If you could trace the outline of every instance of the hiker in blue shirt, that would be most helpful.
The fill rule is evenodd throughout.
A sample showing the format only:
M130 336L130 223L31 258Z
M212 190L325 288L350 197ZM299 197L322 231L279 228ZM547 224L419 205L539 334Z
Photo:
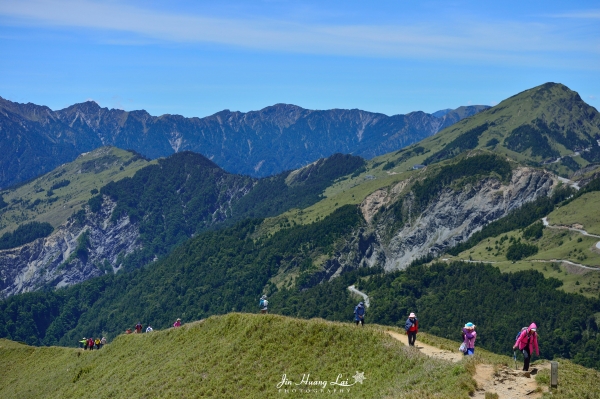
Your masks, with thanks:
M365 308L363 302L361 302L355 307L354 312L355 317L354 319L357 326L360 322L362 326L364 326Z

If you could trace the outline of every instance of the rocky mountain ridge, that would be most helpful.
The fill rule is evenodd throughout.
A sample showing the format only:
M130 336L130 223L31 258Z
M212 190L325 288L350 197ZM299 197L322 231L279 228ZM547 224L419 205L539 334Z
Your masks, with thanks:
M229 172L261 177L299 168L318 159L337 153L351 153L368 159L403 147L436 133L447 126L487 108L483 106L461 107L438 117L421 112L390 116L353 109L311 110L288 104L280 104L245 113L225 110L203 118L188 118L178 115L152 116L144 110L127 112L122 110L103 108L93 101L73 105L58 111L30 103L22 104L9 101L0 97L0 180L0 187L5 187L34 177L51 170L60 164L72 161L81 153L108 145L134 150L150 158L165 157L177 152L188 150L203 154Z
M378 266L389 272L404 269L413 261L427 256L438 256L446 249L466 240L485 225L506 215L511 211L542 196L549 196L558 183L557 177L551 173L543 170L525 167L519 167L513 171L509 182L504 183L495 177L489 177L467 185L458 190L449 187L444 189L424 211L416 213L401 228L394 228L394 217L389 217L390 209L402 198L404 211L409 212L411 207L416 207L413 192L405 189L410 182L404 181L392 187L375 191L361 203L360 209L366 223L346 240L343 246L326 262L322 271L311 281L334 278L343 272L361 267L369 267ZM382 217L376 218L378 212Z

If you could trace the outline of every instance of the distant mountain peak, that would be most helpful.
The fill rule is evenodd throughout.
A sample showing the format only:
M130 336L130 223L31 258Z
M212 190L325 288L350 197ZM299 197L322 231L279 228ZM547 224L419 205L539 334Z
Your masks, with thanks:
M452 111L453 109L448 108L448 109L439 110L431 114L432 115L438 118L442 117Z

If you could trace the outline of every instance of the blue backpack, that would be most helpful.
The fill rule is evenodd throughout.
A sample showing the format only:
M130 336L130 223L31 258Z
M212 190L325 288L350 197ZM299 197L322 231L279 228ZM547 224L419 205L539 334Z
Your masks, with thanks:
M522 327L522 328L518 333L515 338L515 342L519 339L520 335L524 332L522 331L526 331L528 327Z

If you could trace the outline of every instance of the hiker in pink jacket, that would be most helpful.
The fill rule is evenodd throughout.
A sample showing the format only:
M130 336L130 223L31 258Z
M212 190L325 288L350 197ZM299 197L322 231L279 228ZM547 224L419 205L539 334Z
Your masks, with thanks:
M522 351L524 358L524 362L523 371L528 371L532 352L535 348L536 355L539 356L538 337L536 330L537 330L537 325L533 322L526 330L521 332L513 347L513 349L518 347L520 351Z

